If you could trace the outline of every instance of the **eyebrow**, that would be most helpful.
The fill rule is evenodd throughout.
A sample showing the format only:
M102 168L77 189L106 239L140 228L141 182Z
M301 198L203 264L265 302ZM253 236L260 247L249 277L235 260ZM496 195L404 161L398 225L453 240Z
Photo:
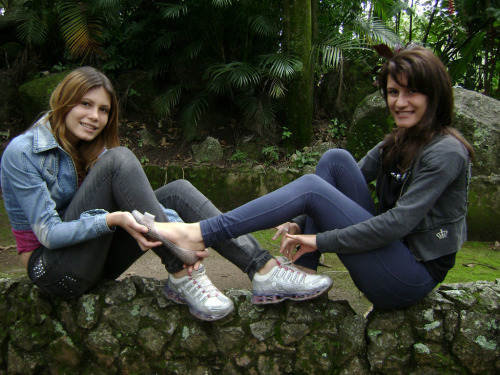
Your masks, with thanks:
M94 105L95 103L95 101L88 97L84 96L83 96L81 100L82 101L84 100L92 102ZM108 108L106 109L111 109L111 105L105 104L104 104L99 107L101 107Z

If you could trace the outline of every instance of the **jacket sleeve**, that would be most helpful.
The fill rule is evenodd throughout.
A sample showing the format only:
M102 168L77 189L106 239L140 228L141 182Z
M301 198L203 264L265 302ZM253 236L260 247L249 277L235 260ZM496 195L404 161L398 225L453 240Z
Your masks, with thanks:
M16 200L15 208L20 210L16 217L20 214L25 217L41 244L51 249L69 246L92 239L113 231L106 225L106 210L93 210L84 212L78 220L63 222L56 209L56 203L52 198L46 182L42 177L40 172L25 154L25 150L21 150L17 147L7 147L2 157L2 172L8 180L14 197L7 198ZM11 223L15 229L17 223Z
M456 142L439 142L438 144L423 151L418 163L418 168L414 168L415 172L407 188L396 203L395 207L382 214L371 218L363 222L341 229L337 229L317 234L317 245L321 252L350 253L361 252L377 248L403 238L410 233L425 216L448 186L467 168L468 158L463 147L457 147Z

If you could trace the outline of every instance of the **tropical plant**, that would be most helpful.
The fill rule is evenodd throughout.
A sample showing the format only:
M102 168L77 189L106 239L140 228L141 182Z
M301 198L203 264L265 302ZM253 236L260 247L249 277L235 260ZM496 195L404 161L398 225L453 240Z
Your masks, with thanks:
M225 103L225 110L235 111L241 115L244 121L258 123L265 127L270 126L275 120L277 106L284 96L287 83L300 68L299 62L292 56L279 52L279 14L275 4L264 1L246 1L234 2L222 0L215 0L210 3L203 1L193 1L189 3L159 3L159 15L164 18L164 29L159 32L154 44L157 48L158 61L152 71L152 75L162 78L168 77L169 84L162 94L158 96L155 103L158 113L165 117L172 115L174 110L180 107L179 122L187 139L193 139L196 135L197 126L204 113L210 108ZM232 22L221 21L231 18Z

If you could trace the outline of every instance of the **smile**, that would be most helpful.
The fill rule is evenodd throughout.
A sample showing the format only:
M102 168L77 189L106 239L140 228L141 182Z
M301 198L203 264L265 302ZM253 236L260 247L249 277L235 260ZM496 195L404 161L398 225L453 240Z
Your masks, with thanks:
M99 128L90 124L82 123L81 121L80 125L88 129L92 130L96 130Z
M400 116L405 116L410 115L414 113L413 111L409 112L410 111L401 112L403 111L397 111L396 114Z

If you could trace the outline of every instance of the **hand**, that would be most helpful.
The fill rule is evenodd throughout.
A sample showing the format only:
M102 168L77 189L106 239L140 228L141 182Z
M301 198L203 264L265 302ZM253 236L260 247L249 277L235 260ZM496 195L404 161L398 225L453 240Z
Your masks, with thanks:
M287 222L282 224L275 228L277 231L271 240L276 240L281 235L280 252L283 254L287 253L292 255L296 247L295 243L293 241L287 240L286 234L291 234L293 235L302 233L298 224L291 222Z
M148 231L146 227L137 223L137 222L130 212L116 211L117 212L108 213L106 216L106 220L108 227L115 226L119 226L129 233L137 242L142 250L146 251L154 247L160 246L162 242L156 241L152 241L146 238L145 235Z
M294 262L304 254L309 252L313 252L317 250L316 239L316 234L306 235L294 235L286 234L286 238L281 247L280 252L290 260ZM294 251L299 244L300 248L294 255Z
M184 264L184 268L187 268L188 274L191 275L191 274L193 271L193 270L197 271L201 265L202 261L207 257L210 255L208 249L206 249L202 251L197 251L196 254L198 258L198 259L194 264L190 265L188 265Z

